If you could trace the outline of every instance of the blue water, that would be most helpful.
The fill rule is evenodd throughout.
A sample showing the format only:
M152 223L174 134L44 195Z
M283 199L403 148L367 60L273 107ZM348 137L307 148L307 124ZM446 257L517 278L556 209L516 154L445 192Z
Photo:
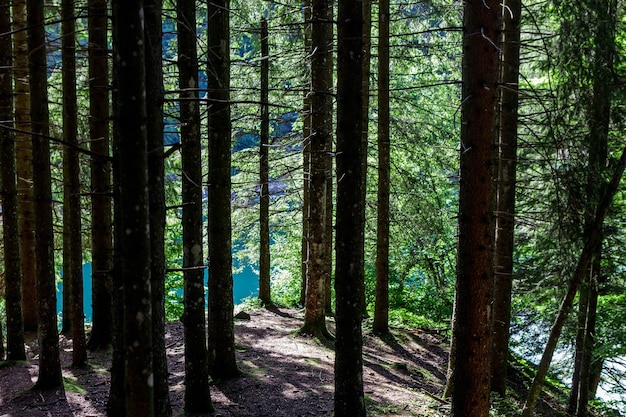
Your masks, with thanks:
M258 276L250 266L246 266L240 273L233 275L233 299L235 304L240 303L245 297L254 297L258 296ZM92 281L91 276L92 272L91 263L83 264L84 300L84 309L86 322L91 322L92 318ZM57 312L61 314L63 301L62 294L63 286L60 282L57 288ZM205 285L206 285L209 274L205 271Z

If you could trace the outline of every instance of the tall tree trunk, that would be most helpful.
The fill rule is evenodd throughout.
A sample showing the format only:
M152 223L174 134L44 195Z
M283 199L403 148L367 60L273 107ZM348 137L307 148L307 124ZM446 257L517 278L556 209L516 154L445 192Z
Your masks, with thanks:
M390 142L389 119L390 115L389 102L389 0L379 0L379 33L378 56L378 181L377 210L376 279L376 296L373 327L373 331L380 334L388 333L388 316L389 252L389 204L390 182Z
M325 321L325 286L328 272L325 267L327 246L326 237L326 225L327 145L332 139L332 74L333 62L331 50L332 40L332 3L327 0L312 0L311 63L311 125L310 148L309 213L308 270L304 322L300 332L322 337L330 337Z
M363 93L362 89L363 53L363 19L362 2L355 0L340 0L338 8L337 91L337 159L336 163L337 179L336 239L336 265L335 282L336 304L335 387L334 412L337 417L366 416L363 385L362 330L361 326L362 308L360 296L364 282L364 273L362 260L355 248L363 247L361 230L364 226L364 218L361 210L356 209L362 200L362 137L362 129Z
M25 360L24 335L21 300L21 275L19 245L18 205L16 182L15 149L15 134L9 127L13 127L14 113L13 108L12 63L12 41L9 35L0 36L0 118L6 126L0 129L0 198L2 202L2 227L3 231L5 299L7 344L6 353L7 360ZM3 0L0 4L0 33L7 34L11 31L11 9L9 0ZM0 361L4 356L4 350L0 354ZM0 340L0 345L5 341ZM2 344L0 351L4 348Z
M362 147L361 165L362 165L361 179L363 191L359 208L363 212L362 215L364 219L367 202L367 182L368 160L369 132L370 83L371 61L371 47L372 7L372 0L363 0L362 4L363 14L363 68L361 90L362 88L363 105L361 133ZM368 316L367 307L366 289L364 284L362 294L360 295L363 318ZM365 246L358 248L360 252L358 257L363 258L363 264L365 264ZM363 242L365 242L365 226L361 232L363 235Z
M502 8L503 18L503 30L501 34L501 52L499 112L497 183L496 188L497 196L496 204L494 252L493 343L491 370L491 390L505 396L509 346L511 307L511 296L513 277L513 261L517 148L518 81L519 75L520 29L521 0L507 0Z
M169 396L167 360L165 342L165 245L164 241L166 216L164 176L163 125L163 106L164 98L162 52L162 0L145 0L144 5L145 27L144 25L147 130L149 205L150 240L150 282L152 301L152 357L154 389L154 405L155 415L161 417L169 417L172 413ZM201 231L201 224L197 227Z
M205 307L204 268L202 233L202 166L198 74L198 61L196 45L196 0L179 0L177 9L178 35L179 44L178 53L180 104L182 167L182 202L184 293L184 303L185 309L183 318L185 345L185 412L188 414L212 412L213 408L210 396Z
M585 338L584 347L580 370L580 381L577 408L577 417L586 417L588 414L588 401L594 398L590 396L590 390L592 371L592 366L594 355L596 317L598 297L598 286L600 270L600 257L594 258L588 287L586 320L584 328Z
M74 0L62 0L62 21L63 113L63 138L67 145L63 151L64 184L63 239L63 281L68 283L71 290L70 296L72 347L72 366L79 367L87 362L86 341L84 323L82 255L80 172L78 149L78 109L76 91L76 69L75 48L76 38L74 8ZM66 311L64 308L64 322Z
M107 33L107 0L88 0L88 30L89 42L88 46L89 98L89 133L91 138L90 147L92 154L90 158L91 178L91 228L92 262L92 328L88 344L90 350L106 349L112 343L112 295L113 287L112 278L113 248L112 221L111 174L109 120L110 116L109 99L109 73Z
M118 224L121 217L120 178L121 173L120 158L113 157L112 161L113 187L113 218L116 225L114 229L114 247L111 272L112 284L111 298L112 302L112 357L110 387L106 409L108 417L126 417L125 379L124 324L124 294L123 290L124 284L122 272L122 258L121 245L124 235ZM112 103L113 115L118 114L118 94L117 81L119 60L112 60ZM116 132L120 125L113 123L112 152L115 157L119 152L121 135Z
M301 253L301 276L300 305L304 306L306 302L306 292L309 273L309 257L310 221L309 216L310 208L310 185L311 141L311 102L310 89L305 89L305 93L302 112L303 118L303 139L302 143L303 165L303 189L302 212L302 230ZM304 45L307 55L311 49L312 42L311 37L312 17L312 9L311 0L304 0L303 4L304 14ZM304 78L310 81L310 75L311 65L305 65L305 71Z
M151 277L151 238L150 234L147 132L148 128L146 102L146 68L144 25L144 2L140 0L116 0L112 2L113 20L113 39L116 76L115 80L114 135L119 146L114 156L119 173L116 192L119 199L119 218L115 219L116 226L124 232L119 245L119 271L123 284L123 290L125 409L128 416L155 416L154 399L153 341Z
M333 257L333 219L334 197L333 188L334 184L333 167L333 142L331 139L326 145L325 161L326 179L325 217L324 234L324 238L326 250L324 256L324 314L329 317L333 316L332 301L332 279Z
M602 198L601 189L596 185L602 182L606 168L608 149L610 118L612 108L611 101L611 89L614 82L613 62L614 60L616 16L617 1L613 0L608 2L595 2L596 8L595 58L593 78L593 91L589 124L589 167L587 183L587 201L591 202L586 220L587 225L591 224L593 219L592 215L595 204ZM598 308L598 287L603 280L601 268L602 246L602 235L597 245L591 265L587 289L587 301L584 328L578 330L584 333L583 351L580 370L580 379L577 409L577 417L586 417L588 413L588 401L593 398L590 393L591 386L592 364L594 360L597 306Z
M615 168L610 182L603 187L604 193L594 212L594 220L588 229L588 233L575 270L572 278L569 282L566 294L563 299L558 313L553 324L534 379L526 399L522 413L522 417L531 417L544 382L560 335L566 320L571 310L574 299L579 287L587 272L587 269L601 238L601 230L608 210L616 193L626 166L626 147L625 147Z
M459 193L458 242L455 321L453 331L457 340L453 379L452 415L456 417L465 416L481 417L489 415L490 363L492 342L491 323L491 307L493 284L493 172L495 125L499 60L498 33L500 29L500 2L493 0L482 2L465 3L464 10L462 111Z
M36 240L35 253L37 278L38 310L38 338L40 349L39 372L36 388L43 389L62 388L63 386L59 353L59 341L57 331L56 296L54 256L54 246L50 160L49 121L44 16L44 4L37 0L27 0L27 10L30 87L30 98L33 166L38 168L33 173L33 183L35 199L35 232Z
M267 20L264 17L261 22L261 113L260 144L259 153L260 165L259 169L260 175L259 181L260 195L260 231L259 270L259 298L263 304L267 306L271 304L271 299L270 276L271 271L270 256L270 238L269 205L270 201L269 186L269 124L270 120L269 115L269 49Z
M36 264L32 261L35 257L35 216L33 183L32 148L31 135L22 132L29 132L31 127L30 106L29 63L28 41L26 9L26 0L14 0L12 8L14 67L13 72L15 99L16 154L17 183L18 197L18 212L20 240L20 257L22 276L22 308L24 327L24 331L37 331L37 305Z
M207 96L209 108L208 113L208 156L209 160L208 189L208 214L209 304L208 327L209 349L209 369L212 377L217 379L233 377L239 375L235 357L233 313L233 298L231 212L231 131L230 108L230 4L229 0L215 0L208 3L208 91Z

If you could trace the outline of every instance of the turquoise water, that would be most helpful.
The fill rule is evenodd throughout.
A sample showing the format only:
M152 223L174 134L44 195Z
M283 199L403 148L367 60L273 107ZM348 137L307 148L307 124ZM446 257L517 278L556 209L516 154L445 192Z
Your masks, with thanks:
M233 299L235 304L239 304L243 298L250 297L254 297L258 296L258 275L250 266L246 266L240 273L233 275ZM91 263L83 264L84 299L84 304L85 318L86 322L91 322L92 318L92 281L91 276L92 272ZM60 282L57 288L57 310L59 314L62 312L62 292L63 286ZM205 286L208 278L208 274L205 270Z

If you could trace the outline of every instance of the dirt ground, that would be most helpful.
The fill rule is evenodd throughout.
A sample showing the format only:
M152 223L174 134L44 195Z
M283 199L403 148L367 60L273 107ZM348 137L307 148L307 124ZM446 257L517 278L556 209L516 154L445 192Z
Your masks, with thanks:
M314 338L295 335L302 322L302 311L281 308L270 310L261 309L250 311L250 320L237 320L235 326L237 358L243 377L218 382L211 387L212 399L217 410L214 416L251 417L270 417L331 416L333 407L333 370L334 352ZM445 376L447 353L441 346L444 337L417 331L396 331L393 338L381 339L365 333L364 340L364 381L368 414L372 416L441 416L449 414L449 405L436 398L442 393ZM61 337L63 373L65 380L65 392L37 392L30 390L36 380L37 370L36 347L34 342L28 345L29 362L0 368L0 417L85 417L104 416L109 387L110 352L89 353L89 367L82 369L71 369L71 342ZM172 322L167 324L166 339L170 377L170 395L174 416L182 415L184 382L183 343L183 330L180 322ZM333 329L333 321L329 320L329 328Z

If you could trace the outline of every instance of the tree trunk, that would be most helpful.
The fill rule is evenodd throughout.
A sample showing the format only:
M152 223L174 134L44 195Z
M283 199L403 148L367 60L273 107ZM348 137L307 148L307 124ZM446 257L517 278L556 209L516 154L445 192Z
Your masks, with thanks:
M369 130L370 81L371 63L371 42L372 12L372 0L363 0L362 4L363 12L363 68L361 89L362 88L363 105L361 133L362 147L363 150L361 158L362 171L361 174L361 184L363 191L359 208L363 212L362 215L365 219L365 212L367 204L367 182L368 160ZM368 316L367 307L366 288L363 284L363 291L361 295L360 294L363 319ZM365 246L358 248L360 252L359 257L363 259L361 263L365 264ZM363 242L365 242L365 226L361 232L363 235Z
M125 402L125 378L124 363L125 359L124 346L124 308L123 291L124 283L122 273L122 255L120 246L124 236L123 232L118 225L114 230L114 240L113 263L111 271L112 283L112 354L111 375L109 395L107 402L107 417L126 417ZM121 215L121 199L119 194L121 170L119 166L119 158L113 158L112 162L113 168L113 207L114 220L117 225ZM121 134L116 133L119 125L113 124L112 151L113 155L119 154ZM113 114L117 113L118 90L114 88L112 92L112 100ZM113 60L113 86L117 85L118 71L118 60Z
M153 326L152 322L151 257L148 168L146 90L146 67L144 27L144 2L140 0L116 0L112 2L113 20L113 39L116 75L114 87L116 91L114 113L114 133L118 147L114 157L118 171L117 194L119 198L119 216L116 220L116 227L124 231L119 246L118 268L123 284L123 292L125 409L128 416L154 416Z
M202 239L202 193L203 189L200 120L198 81L198 62L196 44L196 5L194 0L179 0L177 9L178 35L179 46L178 53L180 104L182 167L182 198L183 258L184 280L184 303L185 309L183 318L185 345L185 412L188 414L213 412L213 407L210 395L205 306L203 244Z
M592 366L594 355L596 317L598 297L598 285L600 269L600 257L594 259L588 290L586 322L584 327L585 337L584 347L580 370L580 378L579 393L577 407L577 417L587 417L588 413L588 401L594 398L590 396L590 391L592 372Z
M337 169L336 258L335 288L336 298L335 391L334 411L336 417L357 417L366 415L363 386L362 330L361 326L362 308L360 297L364 283L363 264L356 249L363 246L361 229L365 226L361 209L356 209L362 200L362 151L362 128L363 94L362 90L363 52L363 19L362 2L355 0L340 0L338 8L337 99Z
M90 147L92 154L90 158L91 178L91 228L92 262L92 328L88 344L90 350L106 349L112 343L112 295L113 287L111 271L113 259L111 176L109 120L110 116L108 78L109 74L107 32L107 0L89 0L88 34L89 38L88 50L89 82L89 133L91 138Z
M309 210L308 271L306 293L304 322L300 332L322 337L330 337L325 321L325 285L327 281L326 258L327 245L326 238L326 224L327 146L332 140L332 75L333 61L330 47L332 43L332 4L326 0L312 0L311 63L311 118L310 153Z
M379 33L378 56L378 172L377 209L376 280L376 296L373 326L373 331L379 334L385 334L389 332L388 321L388 313L389 303L388 296L389 274L389 204L390 182L390 142L389 119L390 115L389 102L389 0L379 0Z
M309 246L310 232L310 221L309 217L310 197L311 129L311 98L309 89L305 89L305 93L302 112L303 118L303 139L302 143L303 165L303 185L302 216L301 267L301 274L302 278L299 304L304 306L306 302L306 294L309 272L309 258L310 250ZM311 34L312 9L311 0L304 0L303 8L304 10L304 42L305 50L308 54L312 46ZM311 65L305 65L305 71L304 78L309 81Z
M36 238L35 253L37 279L38 309L38 339L40 348L39 371L36 389L63 389L57 328L56 296L54 256L54 246L50 160L48 97L47 90L47 77L44 18L44 4L37 0L27 0L27 10L30 87L30 98L33 166L38 168L33 171L33 184L35 199L35 234Z
M493 320L493 344L491 370L491 390L504 396L506 391L506 384L508 361L511 311L511 296L513 277L513 255L514 245L517 142L518 89L519 69L521 0L507 0L502 10L504 27L502 34L499 100L498 161L497 191L495 225Z
M616 166L610 182L603 187L604 193L594 212L594 219L588 230L588 234L573 276L569 282L567 291L563 299L557 316L552 327L534 379L526 399L522 413L522 417L531 417L535 405L544 382L561 332L571 308L579 286L587 272L587 268L593 256L595 249L601 238L601 231L605 217L619 186L626 164L626 147L625 147Z
M259 263L259 298L263 304L267 306L271 305L271 299L270 276L271 271L270 256L270 237L269 206L270 202L269 185L269 125L270 121L269 114L269 47L267 22L264 17L261 22L261 113L260 144L259 154L260 164L259 170L260 174L259 182L260 192L260 240Z
M208 91L207 96L209 108L208 113L208 156L209 160L208 191L209 293L208 337L209 341L209 369L212 377L218 379L234 377L239 375L235 357L233 311L232 244L231 229L231 137L230 102L230 24L229 20L230 8L229 0L216 0L208 4Z
M167 357L165 343L165 246L164 242L166 215L165 202L163 132L163 107L164 97L162 53L162 0L145 0L144 5L145 27L144 25L147 129L149 205L150 240L150 282L152 301L152 356L154 379L154 404L155 416L168 417L172 414L169 395ZM197 230L201 230L200 224Z
M577 407L579 394L582 360L584 352L585 333L584 330L587 314L588 298L589 293L586 288L589 286L589 281L590 275L588 274L581 283L579 293L577 319L577 329L575 343L574 358L574 362L569 400L567 412L571 415L575 415Z
M62 26L63 128L63 138L67 145L63 148L64 189L63 222L63 272L64 283L69 283L71 304L70 325L72 337L72 366L77 367L85 365L87 358L84 322L82 255L80 172L78 149L78 109L76 91L76 70L75 47L76 40L74 8L74 0L63 0L61 14L63 19ZM64 323L66 319L65 300L64 300Z
M18 202L18 213L20 240L20 257L22 276L22 307L24 331L37 331L37 292L35 254L35 218L33 182L32 145L31 135L24 133L30 131L30 102L28 36L27 29L26 0L14 0L12 10L14 54L14 69L13 73L14 85L15 126L17 130L15 135Z
M494 196L493 169L497 88L499 61L498 33L500 29L500 2L493 0L476 3L465 3L464 11L462 112L459 187L459 214L455 320L453 331L457 340L453 379L452 415L456 417L464 416L483 417L489 416L490 372L490 361L492 344L491 321L491 305L493 293L493 208Z
M616 0L605 2L601 2L597 4L594 40L595 40L595 57L593 77L593 92L590 112L589 127L589 163L587 183L587 199L588 213L586 217L586 227L593 221L592 211L595 205L602 198L601 189L596 185L601 183L606 171L611 110L611 91L614 81L613 67L615 43L615 19L617 4ZM598 300L598 286L603 281L601 268L602 246L602 236L600 236L591 265L588 282L586 311L584 325L579 331L583 332L583 349L580 370L580 381L578 389L577 417L586 417L588 413L588 403L590 399L591 375L592 364L594 360L596 323Z
M4 127L0 132L0 198L2 202L2 231L4 255L4 272L7 345L6 352L6 360L26 360L24 344L24 334L21 301L21 274L19 244L18 203L16 183L15 148L15 133ZM0 36L0 120L6 121L7 126L12 127L14 116L13 106L12 71L12 44L10 35ZM8 34L11 30L11 12L9 0L3 0L0 4L0 33ZM0 361L4 356L4 341L0 339Z

